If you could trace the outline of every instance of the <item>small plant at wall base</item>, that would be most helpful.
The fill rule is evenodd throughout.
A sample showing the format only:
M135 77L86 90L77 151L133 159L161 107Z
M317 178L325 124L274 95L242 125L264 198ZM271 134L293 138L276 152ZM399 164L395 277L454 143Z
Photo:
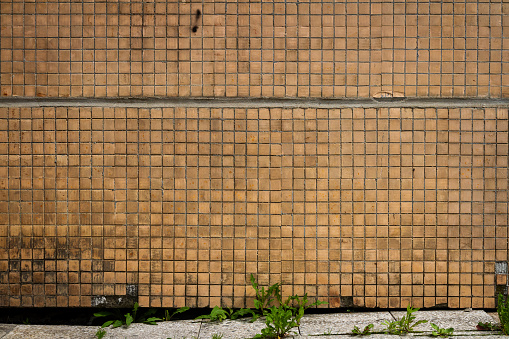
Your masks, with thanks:
M304 313L308 308L325 304L327 304L327 302L317 300L316 302L309 304L307 293L306 292L302 298L302 300L298 295L290 296L285 303L289 306L293 313L296 318L297 326L300 326L300 322Z
M414 313L420 309L418 308L413 308L409 305L407 308L407 313L403 318L398 321L391 321L393 322L386 321L382 324L386 327L384 332L387 334L393 334L398 335L407 334L413 332L415 332L414 329L417 325L428 322L425 320L420 320L414 323L415 317Z
M509 299L506 295L505 297L501 294L499 294L498 297L497 311L501 324L501 328L502 332L506 335L509 335Z
M210 314L198 316L194 319L208 319L213 322L217 321L221 322L227 319L235 320L235 319L243 317L247 315L254 315L254 312L250 309L240 309L235 311L229 308L225 309L216 305L212 310Z
M293 315L291 310L283 306L278 307L274 306L270 306L270 313L266 311L266 328L262 329L261 334L257 334L254 338L256 339L269 338L281 338L287 334L289 334L290 330L298 326L296 319Z
M361 331L359 327L355 326L354 327L352 331L352 335L357 336L361 336L373 334L372 330L374 326L373 324L367 324L369 325L365 326L363 330Z
M310 307L326 304L326 302L319 301L309 304L308 298L306 293L302 298L296 295L289 297L283 302L279 283L270 286L266 291L264 287L260 289L252 273L250 278L252 286L255 290L256 295L256 299L254 300L255 310L254 320L261 316L265 316L266 328L262 329L262 333L257 335L253 338L280 338L290 332L290 330L296 327L299 328L301 320L306 309ZM271 304L277 301L277 306Z
M99 318L103 317L110 318L114 318L103 323L100 329L96 332L95 336L99 339L103 338L106 334L105 328L111 326L114 328L123 326L129 327L134 322L144 323L152 325L157 325L157 322L164 321L169 321L177 314L179 314L189 310L189 307L182 307L170 314L168 310L165 310L163 318L153 316L158 310L154 308L149 309L141 315L138 315L139 308L139 304L136 302L132 311L132 316L130 312L123 315L120 310L108 311L103 311L94 313L94 317Z
M500 325L488 322L480 322L476 325L476 329L480 331L501 331L501 327Z
M254 301L255 313L253 316L253 321L260 317L264 315L266 310L270 307L271 303L275 300L275 296L280 294L279 282L271 286L265 291L265 287L259 288L257 282L256 282L253 274L251 274L250 279L252 286L256 293L256 297Z
M99 328L95 334L96 338L98 339L102 339L106 334L106 330L105 330L102 328L100 328L100 330Z
M128 327L134 322L145 323L147 324L156 325L158 321L162 321L162 319L157 317L153 317L157 310L155 309L150 309L141 315L138 315L139 305L136 301L134 307L132 311L125 314L122 314L120 310L108 311L103 311L94 313L94 317L98 318L103 317L110 318L114 318L103 323L101 327L103 328L111 326L114 328L122 326Z
M438 325L431 323L430 324L433 329L431 336L440 337L447 337L453 335L454 329L452 328L446 328L448 329L440 328Z
M123 326L129 327L132 322L133 322L133 318L131 314L129 313L125 314L121 314L120 311L116 310L113 312L107 311L103 311L95 313L94 312L94 317L113 317L117 319L115 319L106 321L102 324L101 328L109 327L110 325L114 328L119 327L125 325Z
M164 321L170 321L175 315L183 313L189 310L191 308L187 307L182 307L178 309L171 314L170 314L168 310L165 310L164 315L165 316L161 319Z

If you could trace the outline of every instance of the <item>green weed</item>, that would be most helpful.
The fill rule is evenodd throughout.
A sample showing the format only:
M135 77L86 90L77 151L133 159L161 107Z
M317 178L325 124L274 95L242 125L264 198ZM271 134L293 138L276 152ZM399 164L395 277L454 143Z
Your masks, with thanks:
M221 322L227 319L235 320L236 319L248 315L253 315L253 311L249 309L241 309L234 311L233 309L229 308L224 309L223 307L215 306L212 310L210 314L198 316L198 317L194 319L208 319L211 321L217 321Z
M446 328L448 329L441 328L437 325L432 323L430 323L431 327L434 329L431 334L431 336L440 337L447 337L453 335L454 329L452 328Z
M290 296L288 300L284 303L288 305L296 319L297 326L300 326L300 322L304 313L308 308L325 304L327 304L327 302L317 300L313 303L309 304L307 293L301 299L298 295Z
M286 307L282 306L278 307L274 306L269 307L270 312L265 312L266 318L266 328L262 329L261 334L257 334L254 338L256 339L267 338L281 338L287 334L288 334L291 329L297 327L297 321L293 315L291 310Z
M233 312L232 310L228 308L229 312L229 319L231 319L233 320L247 316L254 316L254 313L252 309L246 308L239 309Z
M221 322L226 319L228 318L227 311L222 308L218 306L215 306L212 310L210 314L206 315L202 315L195 318L196 319L208 319L211 321L217 321Z
M506 335L509 335L509 298L505 297L501 294L499 294L498 297L497 311L501 324L501 328L502 332Z
M352 331L352 335L356 336L360 336L369 335L373 333L372 330L374 326L373 324L368 324L370 325L365 326L363 330L362 331L356 326L355 325Z
M418 308L413 308L409 305L407 308L407 313L403 318L398 321L386 321L382 324L386 327L384 332L387 334L394 334L396 335L407 334L414 331L414 327L420 324L428 322L425 320L421 320L414 322L416 317L412 314L420 309Z
M133 318L130 313L128 313L124 315L119 312L120 311L115 310L114 312L107 311L103 311L95 313L94 314L95 317L113 317L116 319L105 321L101 327L103 328L107 327L111 325L114 328L119 327L124 325L127 327L133 322Z
M105 330L102 328L100 328L100 330L99 328L95 334L96 338L98 339L102 339L106 334L106 330Z
M112 326L112 328L123 326L128 327L134 322L144 323L149 324L156 325L158 321L162 321L162 319L157 317L151 316L158 310L154 309L149 309L144 314L138 315L139 304L135 301L134 307L132 311L125 314L122 314L119 310L107 311L103 311L94 313L94 317L100 318L98 317L114 318L103 323L102 328Z
M476 325L477 330L482 331L499 331L501 330L501 326L500 325L488 322L478 322L477 327Z
M255 309L253 316L253 321L261 316L265 316L266 328L254 338L279 338L289 333L292 328L298 327L306 309L310 307L326 304L326 302L318 301L310 304L306 293L302 298L296 295L288 297L284 302L282 297L279 283L272 285L266 291L264 287L260 288L252 274L250 278L252 286L255 290L256 298L254 301ZM276 305L272 305L273 301Z
M185 312L191 308L188 307L182 307L178 309L171 314L170 314L168 310L165 310L164 315L165 316L161 319L164 321L170 321L175 315L180 314L184 312Z
M277 283L271 286L265 291L265 287L259 288L257 282L256 282L253 274L251 274L250 279L252 286L255 291L256 297L254 301L255 310L255 314L253 315L254 321L261 316L263 316L274 300L277 295L280 295L280 285L281 284Z

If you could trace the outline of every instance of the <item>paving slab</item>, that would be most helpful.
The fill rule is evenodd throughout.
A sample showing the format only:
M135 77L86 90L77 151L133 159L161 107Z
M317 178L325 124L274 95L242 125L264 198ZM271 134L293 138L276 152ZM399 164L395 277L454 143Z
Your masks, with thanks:
M19 338L28 339L65 339L88 338L95 338L95 334L98 328L97 326L77 326L55 325L16 325L9 333L2 337L2 339L21 339Z
M15 328L18 325L12 324L0 324L0 338L2 338Z
M500 324L500 320L497 312L487 312L488 316L489 315L493 318L493 322L497 324Z
M403 338L408 337L415 339L430 339L434 338L426 334L412 335L413 334L398 336L400 335L373 334L368 336L359 337L347 335L340 335L318 336L300 336L288 337L294 339L353 339L357 338L366 339L399 339ZM455 339L459 338L472 339L505 339L509 338L509 336L504 336L493 334L479 335L473 334L470 332L463 333L454 333L454 336L448 338Z
M500 334L500 332L483 331L479 331L475 330L476 331L454 331L454 336L449 338L458 338L456 337L465 338L480 338L478 339L497 338L501 339L504 338L508 338L508 336L504 336ZM428 338L432 338L433 337L428 336ZM428 334L431 332L427 332Z
M394 319L389 312L370 312L356 313L351 313L321 314L309 315L305 315L301 321L300 331L301 335L318 335L326 333L337 334L350 334L355 325L362 329L369 324L374 324L373 331L379 331L383 329L382 322L388 320L393 322Z
M478 322L493 322L493 318L484 311L480 310L462 311L464 310L448 310L426 311L420 310L414 313L416 317L415 321L422 320L428 320L428 323L421 324L415 327L414 330L419 331L431 331L432 329L429 323L433 323L442 328L448 328L452 327L456 331L475 331ZM406 311L391 311L392 316L399 321L406 313Z
M181 339L185 338L189 339L194 338L198 338L200 330L201 321L189 320L181 320L177 321L159 322L158 325L152 325L136 323L129 326L129 328L120 327L113 329L111 328L107 329L107 333L104 339L165 339L169 338L174 339Z
M309 335L295 336L291 339L353 339L357 338L364 339L399 339L402 337L397 335L377 334L373 334L366 336L353 336L349 334L333 334L331 335Z
M222 339L238 339L251 338L257 334L261 333L261 330L266 327L263 319L259 319L254 322L250 322L251 319L226 320L220 323L216 322L203 322L200 330L199 337L201 339L210 339L214 334L223 335Z
M227 320L221 323L213 323L205 321L185 320L162 322L157 325L133 324L128 328L106 329L107 333L105 339L179 339L188 338L210 339L214 334L223 335L222 339L239 339L250 338L259 333L265 326L264 320L260 319L252 323L247 318L233 321ZM295 334L287 338L302 339L338 339L355 338L349 334L356 325L361 329L372 322L375 326L373 330L378 331L383 330L382 321L400 319L406 312L398 311L381 312L345 313L305 315L301 322L301 335ZM479 321L488 322L494 322L492 316L483 311L459 311L448 310L444 311L417 311L416 320L424 319L429 320L443 328L453 327L455 329L453 339L459 338L476 339L496 339L509 338L494 332L484 332L476 331L475 327ZM94 339L98 326L29 325L22 325L0 324L0 339ZM424 331L424 333L414 333L406 337L430 338L431 328L428 323L419 326L416 330ZM374 334L363 338L372 339L396 339L404 336L381 334Z

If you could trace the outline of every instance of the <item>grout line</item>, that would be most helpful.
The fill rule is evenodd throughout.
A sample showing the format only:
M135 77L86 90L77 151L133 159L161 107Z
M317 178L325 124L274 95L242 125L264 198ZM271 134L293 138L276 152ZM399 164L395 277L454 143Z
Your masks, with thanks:
M8 98L0 98L0 107L64 107L68 106L79 107L136 107L140 108L163 107L192 107L201 108L205 107L218 108L270 108L274 107L295 108L353 108L357 107L370 108L460 108L509 107L509 99L451 98L404 98L396 100L400 98L381 99L377 100L372 98L360 99L269 99L259 98L255 99L245 98L223 98L219 99L211 98L43 98L12 97Z

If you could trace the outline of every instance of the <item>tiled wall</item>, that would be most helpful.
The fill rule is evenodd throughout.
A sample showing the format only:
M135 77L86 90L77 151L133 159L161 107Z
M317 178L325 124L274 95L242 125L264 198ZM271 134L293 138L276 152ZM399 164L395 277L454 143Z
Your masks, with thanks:
M458 97L509 97L509 4L506 0L484 1L364 1L271 1L165 0L137 1L1 0L0 5L1 17L0 96L59 97L173 96L296 97L370 97L385 91L407 96Z
M0 306L127 306L138 300L141 306L251 306L254 300L248 274L254 273L262 286L282 282L284 295L307 294L329 302L329 307L377 307L434 306L492 308L498 292L508 293L508 198L509 1L204 1L174 0L130 1L0 0ZM375 96L399 96L443 99L448 105L415 107L379 104L355 108L362 100L325 104L305 98L367 98ZM205 97L267 98L268 108L256 107L256 101L223 99L224 106L193 99ZM484 102L465 109L446 98L485 98ZM126 97L178 97L190 100L154 100L145 105ZM272 98L298 98L291 107ZM74 104L53 100L71 96Z
M435 306L493 308L495 291L506 287L508 244L508 108L463 109L355 108L332 109L238 108L164 108L34 107L30 108L0 108L0 306L98 306L103 296L136 294L141 306L243 306L252 304L253 291L249 284L249 273L255 273L261 285L282 282L284 294L307 294L328 301L330 307L366 306L370 307Z

